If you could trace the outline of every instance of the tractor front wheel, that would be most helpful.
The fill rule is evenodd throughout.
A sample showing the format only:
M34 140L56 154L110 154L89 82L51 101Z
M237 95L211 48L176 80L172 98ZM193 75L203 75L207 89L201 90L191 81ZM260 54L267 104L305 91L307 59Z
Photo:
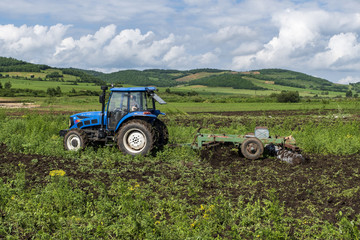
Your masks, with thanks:
M152 150L154 142L154 135L151 129L152 129L151 125L145 121L137 120L133 120L123 126L119 131L117 137L117 144L120 150L124 153L135 156L140 154L145 155L149 153Z
M258 159L263 154L264 148L263 144L262 143L259 139L255 138L247 138L241 145L241 152L245 158L252 160Z
M80 150L80 149L85 147L87 143L87 138L86 133L79 129L73 129L75 130L71 130L65 134L64 139L64 146L65 150L76 151Z

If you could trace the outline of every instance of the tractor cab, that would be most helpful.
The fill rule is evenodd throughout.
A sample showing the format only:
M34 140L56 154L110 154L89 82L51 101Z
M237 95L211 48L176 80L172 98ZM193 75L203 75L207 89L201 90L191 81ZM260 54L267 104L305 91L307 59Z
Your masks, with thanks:
M157 90L153 87L146 88L142 87L134 87L132 88L112 88L108 103L106 109L104 124L107 130L112 131L116 131L123 121L129 118L134 117L144 116L149 117L156 117L160 114L164 114L157 110L156 111L155 101L161 104L167 104L153 91ZM100 96L100 102L103 100Z

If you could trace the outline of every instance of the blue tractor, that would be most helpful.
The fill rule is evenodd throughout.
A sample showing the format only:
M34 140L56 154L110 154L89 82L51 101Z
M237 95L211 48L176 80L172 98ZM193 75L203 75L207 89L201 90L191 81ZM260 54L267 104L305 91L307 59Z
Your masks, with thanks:
M111 92L107 104L105 99L107 86L101 86L102 94L99 98L99 101L102 105L102 111L78 113L70 116L69 129L60 131L60 136L64 136L64 148L67 150L72 150L76 151L87 146L88 143L103 143L106 145L116 144L123 153L133 155L145 155L156 149L160 149L168 143L169 135L166 125L157 117L160 115L166 115L155 108L155 102L162 104L167 104L154 92L158 89L151 87L110 88Z

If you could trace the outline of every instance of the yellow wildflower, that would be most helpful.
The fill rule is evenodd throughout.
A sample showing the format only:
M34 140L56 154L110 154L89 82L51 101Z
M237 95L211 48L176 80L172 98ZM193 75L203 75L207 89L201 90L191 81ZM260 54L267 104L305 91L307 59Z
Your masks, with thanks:
M61 170L54 170L50 171L49 175L52 176L63 176L67 173L65 171Z
M132 191L136 190L134 191L136 191L138 187L139 189L140 185L140 184L136 182L135 182L134 186L130 186L128 189Z
M155 225L160 224L160 221L156 221L155 224Z

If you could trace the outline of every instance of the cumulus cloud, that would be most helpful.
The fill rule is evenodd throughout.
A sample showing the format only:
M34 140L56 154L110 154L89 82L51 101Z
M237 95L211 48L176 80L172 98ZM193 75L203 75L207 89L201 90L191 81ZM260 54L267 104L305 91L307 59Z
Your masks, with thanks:
M62 41L62 39L67 30L71 26L67 25L58 24L50 27L37 25L31 26L23 25L19 27L18 27L11 24L7 25L0 25L0 55L5 56L9 56L16 57L22 59L36 59L40 55L49 54L52 47Z
M273 20L275 24L279 26L279 31L278 36L273 37L268 43L264 44L262 49L254 54L243 56L237 56L233 58L233 66L238 69L247 68L253 65L274 66L278 66L284 64L291 64L297 56L293 56L294 52L297 55L305 49L312 48L316 45L316 41L319 37L319 32L318 28L320 24L326 16L326 13L320 11L302 12L298 11L286 10L287 11L274 16Z
M358 0L349 0L345 3L333 0L298 1L292 0L243 0L239 1L229 0L189 0L179 1L157 0L125 0L121 1L107 0L102 1L90 0L77 2L66 0L61 2L38 0L29 1L23 0L2 0L0 4L0 13L5 22L15 23L0 25L0 56L7 56L55 66L77 67L108 70L130 68L172 68L183 69L209 67L239 70L265 68L284 68L309 72L330 70L344 73L341 77L337 76L336 80L346 77L345 73L351 75L350 71L357 71L360 67L360 15L358 11L360 4Z
M348 76L338 81L339 84L343 84L356 83L360 82L360 77L358 77Z
M355 63L360 63L360 43L357 42L358 37L356 33L340 33L330 38L326 51L316 54L312 62L315 67L322 68L326 68L341 69L343 70L350 67Z
M360 14L352 14L330 13L323 10L292 10L288 9L274 14L272 21L279 29L279 33L254 53L242 51L247 48L242 45L235 52L240 54L232 58L232 67L235 69L247 69L251 68L276 67L302 70L307 69L315 70L320 69L347 70L354 69L360 66L360 46L357 40L358 37L356 32L347 32L343 33L344 30L351 31L357 31L360 26ZM252 48L257 49L253 44Z

